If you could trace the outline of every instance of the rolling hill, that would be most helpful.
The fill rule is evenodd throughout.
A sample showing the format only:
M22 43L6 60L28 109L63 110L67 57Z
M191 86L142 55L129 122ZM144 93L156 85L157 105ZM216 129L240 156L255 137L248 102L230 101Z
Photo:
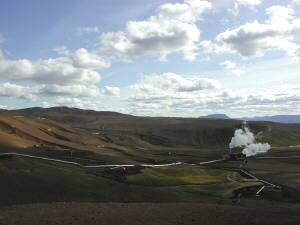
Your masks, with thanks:
M26 148L36 146L54 146L64 148L71 148L75 149L84 150L88 148L93 149L96 143L99 145L102 143L99 140L93 139L89 136L89 142L85 141L87 135L64 124L58 123L54 121L43 118L35 118L37 119L22 117L24 116L12 116L5 114L6 115L0 114L0 145L5 147L15 147Z
M240 127L242 122L240 120L222 119L192 118L158 117L139 117L113 112L102 112L64 107L45 108L31 108L18 110L2 111L2 117L8 121L9 126L20 126L20 131L27 134L26 138L21 135L10 135L14 138L22 138L23 142L38 143L53 143L70 147L75 147L81 149L93 149L97 146L102 145L108 145L123 146L131 148L155 148L155 146L168 147L226 148L236 128ZM270 122L252 122L248 125L255 132L263 131L263 139L269 142L274 146L281 146L298 145L300 142L300 125L296 124L281 124ZM29 134L36 134L34 138ZM4 126L1 132L5 132ZM46 130L51 128L51 132ZM28 125L24 127L24 123ZM32 130L28 130L30 126Z

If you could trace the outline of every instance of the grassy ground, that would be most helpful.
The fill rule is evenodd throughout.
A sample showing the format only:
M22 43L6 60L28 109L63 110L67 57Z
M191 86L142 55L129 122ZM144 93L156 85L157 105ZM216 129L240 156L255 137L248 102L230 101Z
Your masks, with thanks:
M93 224L101 225L120 224L124 225L157 224L170 225L217 224L232 225L239 224L264 225L273 224L280 225L300 223L299 184L300 159L253 159L249 160L248 168L257 175L268 180L293 189L279 193L267 192L257 199L254 194L261 184L256 182L245 182L234 170L239 168L240 162L230 162L220 163L213 166L183 166L163 168L138 168L123 170L122 168L113 170L101 169L86 169L79 167L51 162L15 157L10 159L0 158L0 224L28 225ZM169 157L165 155L160 158L161 154L165 152L176 152L173 159L178 161L182 157L191 161L210 159L221 151L217 149L208 150L184 149L178 148L174 149L158 149L148 152L147 159L162 161ZM277 149L269 155L288 156L297 154L298 150ZM233 204L231 199L238 190L243 193L241 204ZM98 159L107 160L100 155L97 155ZM135 156L137 160L141 160L140 156Z
M74 166L30 159L26 159L15 157L11 159L2 159L0 166L0 177L1 181L0 192L0 204L5 205L10 204L65 201L117 202L209 202L230 201L229 199L232 195L232 191L246 185L244 184L227 179L228 171L206 169L202 168L194 168L187 166L181 167L146 169L140 171L136 174L111 174L111 172L103 169L86 169Z
M239 168L240 162L229 162L221 163L211 166L181 166L162 168L143 168L125 169L121 168L113 169L88 169L51 162L15 157L11 159L0 159L0 177L1 181L0 192L0 205L24 203L67 201L116 202L230 202L234 191L244 187L259 186L259 183L247 182L242 181L234 170ZM248 168L257 175L274 183L300 190L300 159L254 159L249 160ZM174 149L161 149L148 152L147 161L173 161L181 160L200 161L213 158L219 153L218 149L207 150L183 149L178 148ZM172 156L161 156L156 152L170 152L177 153ZM286 152L282 149L270 154L287 156ZM101 163L108 163L107 158L97 155ZM290 150L288 155L295 155L299 150ZM134 162L142 161L138 155Z

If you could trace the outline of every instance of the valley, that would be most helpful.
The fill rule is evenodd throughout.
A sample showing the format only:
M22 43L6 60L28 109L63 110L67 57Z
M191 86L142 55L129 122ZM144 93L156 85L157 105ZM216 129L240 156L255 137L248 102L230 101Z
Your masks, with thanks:
M266 214L283 208L290 209L291 217L294 221L299 219L296 214L300 201L300 148L296 146L300 141L300 124L279 124L268 122L252 122L248 125L255 133L262 132L259 140L271 143L272 149L267 153L249 158L249 163L241 168L242 162L228 158L229 150L228 145L235 130L242 126L242 122L235 120L222 120L178 118L161 118L139 117L108 112L87 111L63 107L46 109L29 109L13 111L2 111L0 117L0 175L1 179L0 194L0 204L3 209L0 214L0 222L5 224L9 221L14 224L25 224L8 216L12 212L21 210L24 204L34 208L40 204L42 210L56 218L60 207L67 207L71 211L80 209L96 211L95 207L107 207L107 221L113 221L113 208L118 207L126 213L138 213L137 206L153 211L153 204L165 211L166 204L170 210L184 206L183 213L193 212L190 219L198 218L192 224L209 212L204 211L196 215L196 207L215 207L216 214L234 208L243 215L245 207L255 211L255 201L267 206ZM60 221L53 220L53 224L61 224L65 221L75 225L75 219L67 216ZM93 223L86 214L77 219ZM162 221L169 221L170 217L164 214L159 214ZM230 217L226 217L224 224L235 223ZM255 222L264 221L263 213ZM143 215L141 220L148 219L147 215ZM30 212L23 216L29 219ZM135 225L140 223L129 220ZM187 224L188 218L183 224Z

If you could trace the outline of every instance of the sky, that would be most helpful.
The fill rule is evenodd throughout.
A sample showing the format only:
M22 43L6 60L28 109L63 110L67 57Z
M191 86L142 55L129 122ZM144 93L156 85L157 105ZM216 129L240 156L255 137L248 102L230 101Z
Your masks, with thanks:
M114 111L141 116L197 117L209 114L223 113L233 117L257 116L285 114L300 114L300 0L127 0L53 0L49 1L31 0L22 1L14 0L1 0L0 15L0 108L11 109L33 107L44 107L65 106L103 111Z

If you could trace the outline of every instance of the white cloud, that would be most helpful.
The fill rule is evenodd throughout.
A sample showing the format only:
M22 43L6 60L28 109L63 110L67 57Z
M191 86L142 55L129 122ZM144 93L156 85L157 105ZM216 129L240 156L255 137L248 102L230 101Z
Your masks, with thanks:
M118 97L120 93L120 88L118 87L105 86L103 90L102 91L103 94L109 96L113 96Z
M87 49L83 48L78 49L74 52L72 53L64 46L59 46L55 48L54 47L54 51L61 55L63 55L65 60L70 62L74 67L92 69L105 69L110 67L110 62L109 62L97 54L95 53L89 52Z
M30 81L42 84L55 84L62 85L79 84L83 85L94 84L100 81L101 77L99 73L95 69L107 68L109 65L105 63L102 59L84 49L79 49L70 55L57 58L33 61L27 59L13 60L9 60L4 58L3 54L0 54L0 74L1 78L16 81Z
M71 55L69 55L69 56L73 63L75 67L83 68L102 69L110 67L110 63L108 62L98 55L93 53L88 52L85 48L80 48Z
M74 52L70 52L67 48L62 46L54 49L61 55L60 57L33 61L28 59L10 60L5 58L4 54L0 51L0 79L4 82L12 81L22 83L26 82L35 91L33 95L28 94L28 97L23 97L27 95L15 94L15 98L35 98L39 95L50 96L61 96L84 97L95 97L100 95L100 91L96 85L101 79L101 77L97 70L108 68L110 64L98 55L83 48L78 49ZM6 89L1 91L4 96L4 91L8 89L8 87L18 89L17 93L21 93L21 90L29 92L31 88L24 88L21 86L8 86L9 83L6 83Z
M219 64L222 66L227 69L231 71L231 73L237 77L240 77L243 73L244 75L245 71L239 68L236 63L229 60L227 60Z
M100 96L100 92L97 86L93 85L79 85L81 84L64 86L53 84L51 85L44 85L40 87L39 88L38 93L42 95L51 96L64 96L83 97L96 97Z
M98 108L95 102L90 101L90 100L75 98L73 98L59 97L53 105L60 106L64 106L77 108L84 109L90 109L97 110Z
M239 77L244 74L247 73L242 69L235 69L231 71L234 76Z
M54 51L60 55L67 55L71 54L69 50L66 46L58 46L54 48L53 51Z
M293 0L292 3L296 4L296 5L300 4L300 0Z
M32 88L28 87L25 87L14 84L8 83L1 83L0 86L0 97L11 97L21 99L29 100L31 101L36 100L36 90Z
M133 96L128 99L129 103L129 111L138 115L153 115L153 114L162 116L167 114L173 116L190 115L188 116L195 115L196 116L218 112L234 114L240 117L246 115L263 115L272 113L273 114L279 114L286 113L288 109L290 113L300 112L300 85L285 85L270 88L262 89L257 88L249 89L244 89L236 91L231 89L209 90L198 92L176 93L168 91L164 91L157 89L149 92L149 87L145 86L146 90L141 91L137 90Z
M296 18L294 14L294 10L290 7L280 6L273 6L266 9L266 14L269 18L263 23L256 21L252 22L248 22L234 29L229 29L224 32L217 35L215 44L208 41L205 46L207 51L222 52L228 52L238 54L244 57L263 56L267 51L280 50L286 52L291 55L295 55L298 50L299 52L299 46L296 42L297 36L299 39L300 29L300 19Z
M233 15L236 16L240 13L240 10L241 6L244 7L250 7L250 9L255 10L255 8L261 4L263 2L260 0L234 0L234 3L232 8L228 8L227 11Z
M196 24L202 13L212 7L210 2L203 0L186 0L182 3L169 3L162 5L157 9L157 14L143 21L131 21L127 22L126 31L103 33L101 37L102 51L119 57L128 58L143 55L151 55L158 56L163 60L169 53L179 52L184 55L185 59L194 60L196 56L197 48L197 43L200 38L200 31Z
M0 109L8 109L10 108L4 105L0 105Z
M260 0L236 0L237 3L241 5L248 6L254 6L259 5L263 2Z
M77 30L79 34L92 33L100 33L100 31L99 27L95 26L91 26L89 27L78 27Z
M231 69L236 69L237 67L236 63L229 60L227 60L219 64L222 66L228 69L233 70Z
M300 22L298 21L292 21L295 19L294 15L295 13L293 9L294 8L284 6L276 5L266 9L266 16L267 14L269 18L268 19L269 24L274 25L277 23L279 23L278 25L284 26L285 25L290 25L289 21L290 22L296 22L296 29L299 28L297 22ZM293 29L295 27L292 27L292 31Z
M53 104L46 101L43 101L42 103L42 107L45 108L49 108L55 106Z
M172 96L177 93L193 92L198 91L212 89L220 88L221 86L220 82L216 80L207 78L195 77L197 76L186 78L180 75L172 73L166 73L158 75L157 74L144 76L132 87L137 90L141 93L154 94L158 93Z

